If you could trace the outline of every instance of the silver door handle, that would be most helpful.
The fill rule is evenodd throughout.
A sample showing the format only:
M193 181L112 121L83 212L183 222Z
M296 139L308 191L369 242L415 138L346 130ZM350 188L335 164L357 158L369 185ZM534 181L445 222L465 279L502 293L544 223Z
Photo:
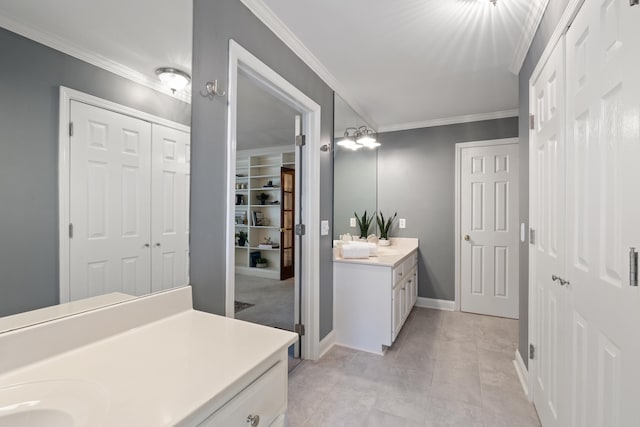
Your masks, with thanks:
M151 247L150 246L150 244L149 243L145 243L143 246L147 248Z
M559 283L561 286L570 285L570 283L568 280L564 280L564 279L554 274L552 276L552 280L555 281L559 281Z
M554 274L552 276L552 281L556 281L560 280L560 277Z
M158 247L162 246L161 245L160 243L157 243L153 246Z
M470 241L470 237L468 234L464 236L464 240L466 241Z

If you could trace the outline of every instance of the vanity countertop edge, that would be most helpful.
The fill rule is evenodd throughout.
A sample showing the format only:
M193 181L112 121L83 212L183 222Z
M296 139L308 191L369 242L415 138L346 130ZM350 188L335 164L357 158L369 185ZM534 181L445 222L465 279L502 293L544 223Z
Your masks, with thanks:
M374 266L391 267L393 268L400 264L406 257L419 248L419 239L415 238L391 238L391 246L386 247L382 246L378 246L378 252L377 256L370 256L369 258L357 259L345 259L339 256L339 251L337 247L333 248L333 263L360 264Z

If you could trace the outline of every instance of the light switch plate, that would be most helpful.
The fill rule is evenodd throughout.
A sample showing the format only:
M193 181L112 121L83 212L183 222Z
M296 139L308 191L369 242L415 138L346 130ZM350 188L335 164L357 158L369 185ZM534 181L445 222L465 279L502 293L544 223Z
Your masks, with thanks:
M322 220L321 223L321 236L325 236L329 234L329 221L327 220Z
M406 227L406 219L404 218L400 218L399 221L399 228L401 229L405 229Z
M356 219L357 218L350 218L350 227L356 228L355 227L357 226Z

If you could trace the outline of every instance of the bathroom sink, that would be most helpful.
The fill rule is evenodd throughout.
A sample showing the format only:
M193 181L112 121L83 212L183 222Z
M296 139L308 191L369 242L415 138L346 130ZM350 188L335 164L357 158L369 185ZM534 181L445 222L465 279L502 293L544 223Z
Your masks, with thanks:
M64 427L99 426L104 419L109 405L108 395L105 389L98 384L81 380L49 380L12 385L4 388L0 388L0 427Z

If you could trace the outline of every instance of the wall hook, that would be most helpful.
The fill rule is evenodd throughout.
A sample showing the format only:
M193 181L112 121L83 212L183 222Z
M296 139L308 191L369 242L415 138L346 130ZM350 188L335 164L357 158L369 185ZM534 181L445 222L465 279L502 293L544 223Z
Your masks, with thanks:
M218 85L218 81L217 79L212 82L210 81L205 84L205 87L206 93L200 91L201 96L205 97L209 97L211 99L215 98L215 96L217 96L222 97L226 95L226 91L222 91L221 93Z

